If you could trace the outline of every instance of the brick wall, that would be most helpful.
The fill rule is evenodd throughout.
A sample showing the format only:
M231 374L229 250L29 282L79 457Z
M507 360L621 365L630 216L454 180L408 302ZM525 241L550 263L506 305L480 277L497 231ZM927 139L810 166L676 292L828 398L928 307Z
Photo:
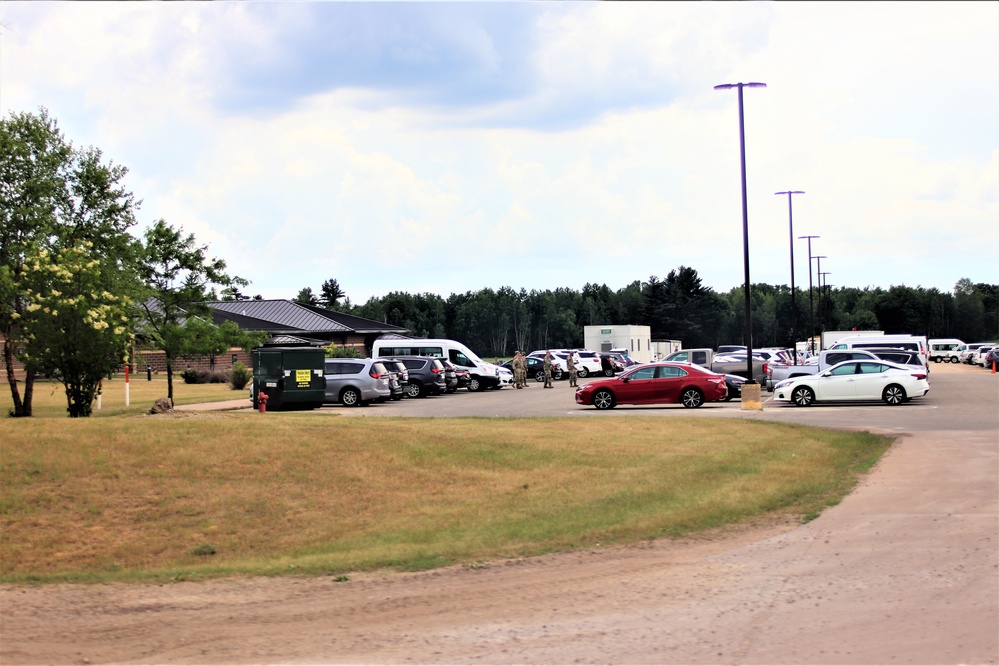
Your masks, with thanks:
M252 356L241 349L233 348L227 353L214 356L214 369L212 365L212 358L208 356L201 356L181 357L174 360L173 364L174 372L178 374L188 368L207 371L212 369L222 371L230 369L233 364L233 357L247 367L252 369ZM157 350L135 350L134 372L143 373L147 372L147 367L151 367L154 374L165 373L166 369L165 356L164 352Z

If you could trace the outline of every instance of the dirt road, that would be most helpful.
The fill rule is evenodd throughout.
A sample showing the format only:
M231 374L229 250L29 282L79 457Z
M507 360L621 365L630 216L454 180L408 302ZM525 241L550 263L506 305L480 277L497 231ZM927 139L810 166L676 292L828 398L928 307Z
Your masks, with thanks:
M623 663L994 664L999 662L999 430L996 426L996 382L979 373L975 386L984 386L993 410L974 423L953 423L948 400L965 404L968 383L938 381L933 403L910 409L937 410L938 428L905 435L850 497L807 525L759 524L681 541L662 540L634 547L605 549L414 574L364 574L344 583L326 579L257 579L147 586L0 588L0 664L132 663L165 664L327 663Z

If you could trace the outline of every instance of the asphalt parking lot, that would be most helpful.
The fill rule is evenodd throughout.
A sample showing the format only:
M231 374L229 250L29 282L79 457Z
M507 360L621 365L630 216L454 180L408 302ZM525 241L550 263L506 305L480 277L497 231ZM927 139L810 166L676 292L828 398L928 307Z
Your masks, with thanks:
M528 389L507 388L473 393L461 390L454 394L350 408L332 404L319 411L354 417L536 417L623 418L634 415L653 417L693 417L746 418L783 421L825 427L871 429L896 433L941 430L999 430L999 375L975 367L946 364L931 364L930 393L896 408L878 403L852 403L817 405L803 409L773 402L771 394L763 390L763 411L743 410L740 401L708 403L697 409L686 409L680 405L620 406L606 412L574 403L574 390L565 380L556 382L553 389L545 389L532 381Z

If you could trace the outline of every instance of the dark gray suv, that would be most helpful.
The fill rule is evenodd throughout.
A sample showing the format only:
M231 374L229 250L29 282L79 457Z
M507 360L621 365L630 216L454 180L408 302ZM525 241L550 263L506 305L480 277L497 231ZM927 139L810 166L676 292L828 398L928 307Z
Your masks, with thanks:
M388 359L401 361L405 365L409 373L409 383L405 394L409 397L424 397L428 395L439 395L445 393L447 386L445 379L445 370L440 358L419 356L393 356Z

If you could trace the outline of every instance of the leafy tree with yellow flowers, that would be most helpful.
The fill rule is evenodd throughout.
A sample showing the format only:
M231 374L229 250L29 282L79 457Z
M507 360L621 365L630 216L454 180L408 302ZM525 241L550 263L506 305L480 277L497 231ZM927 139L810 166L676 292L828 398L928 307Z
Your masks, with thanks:
M133 308L130 297L111 293L116 287L116 275L95 255L91 241L83 241L53 252L33 246L27 252L23 275L23 284L28 303L21 314L14 313L20 321L24 339L23 360L27 369L53 376L64 384L69 417L90 417L99 382L125 362L128 347L132 339Z
M135 222L135 212L139 204L123 184L128 169L106 160L98 148L76 148L61 132L56 121L43 107L36 113L12 112L0 120L0 336L7 380L13 403L12 416L31 416L34 381L44 355L33 349L23 327L29 307L39 304L37 294L50 298L46 290L28 286L28 258L42 250L48 252L47 264L60 259L62 251L84 251L88 257L86 263L99 260L106 291L116 294L135 293L137 242L127 231ZM23 380L15 374L15 361L27 354L35 360L27 366Z

